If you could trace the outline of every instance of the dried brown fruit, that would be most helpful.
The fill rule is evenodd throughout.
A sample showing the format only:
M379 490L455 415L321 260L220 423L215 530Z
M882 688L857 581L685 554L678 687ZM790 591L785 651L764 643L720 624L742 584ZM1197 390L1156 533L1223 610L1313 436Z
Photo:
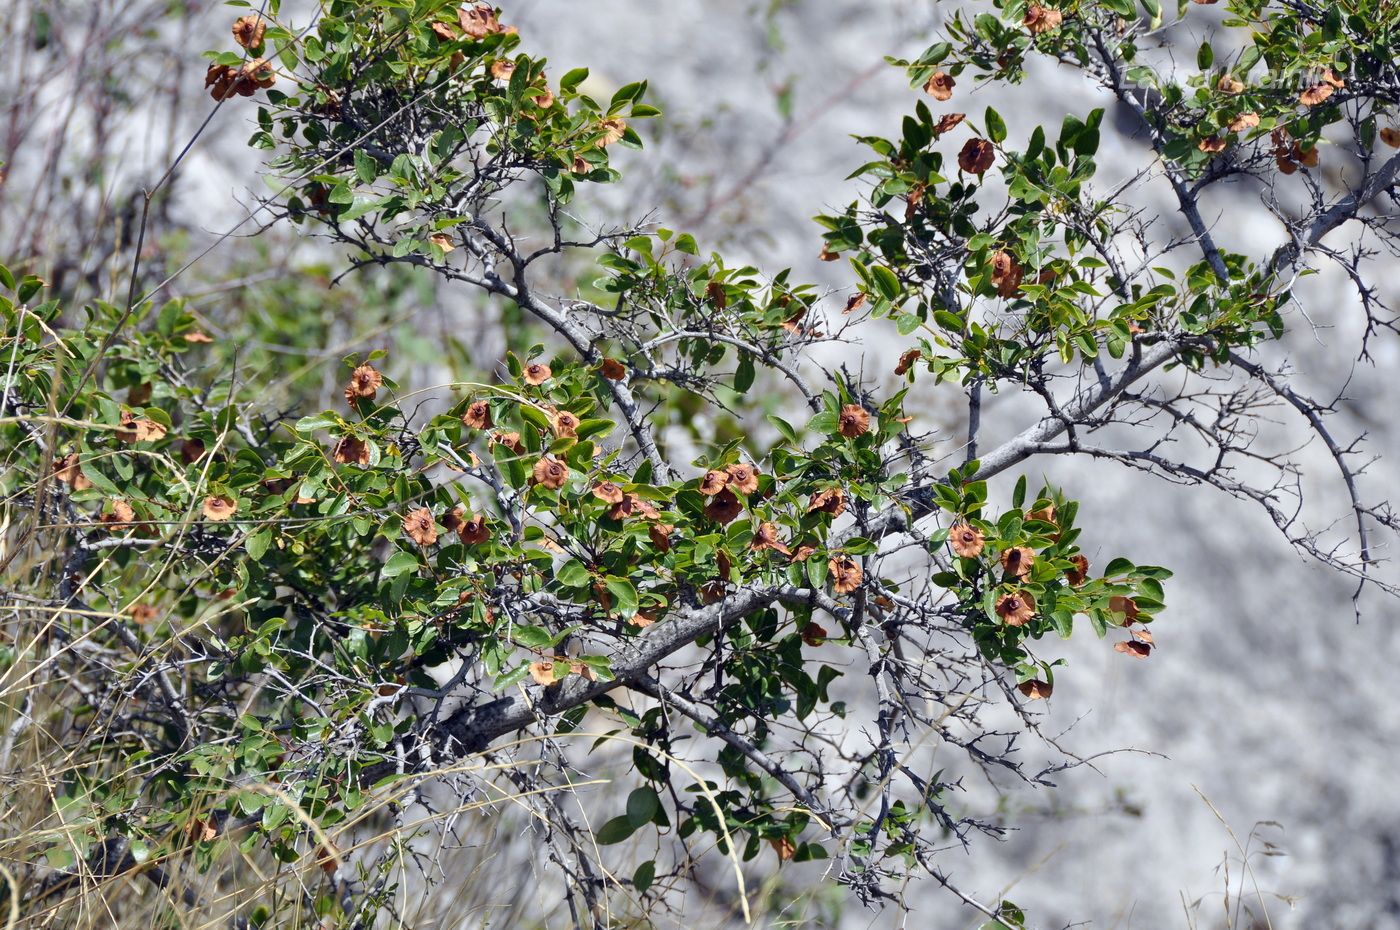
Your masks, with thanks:
M338 463L345 464L357 464L363 466L367 466L371 460L369 444L355 437L345 436L337 444L333 453L333 460Z
M494 424L488 400L480 399L470 403L461 419L464 425L473 429L484 430L492 428Z
M802 332L801 324L809 309L804 305L799 307L794 313L781 322L781 328L788 332L799 336Z
M627 493L622 495L622 500L617 501L608 512L609 520L623 521L637 513L642 499L635 494Z
M941 116L934 128L934 135L941 135L955 127L965 120L966 115L962 113L952 113Z
M355 368L344 392L345 399L352 404L355 398L373 399L382 385L382 374L368 364L363 364Z
M1304 90L1299 96L1300 104L1310 107L1318 105L1326 101L1334 92L1334 87L1330 84L1324 82L1312 86Z
M180 455L183 463L187 465L192 464L198 461L204 456L206 449L204 443L200 440L196 438L190 438L183 441L180 448Z
M846 508L846 496L842 488L829 488L820 491L809 500L808 512L819 511L827 513L834 517L842 515Z
M419 545L426 547L435 544L438 540L438 533L432 512L426 508L418 508L406 514L403 518L403 532Z
M902 376L908 372L916 362L922 358L922 351L916 348L905 351L900 357L894 372L897 376Z
M1074 587L1081 586L1087 580L1089 567L1088 559L1080 553L1069 557L1073 567L1066 571L1065 576L1068 583Z
M440 40L447 41L456 41L458 37L456 30L449 24L441 22L434 22L430 27L433 33L437 35Z
M626 368L620 361L610 358L604 358L600 366L600 372L605 379L616 381L621 381L625 379L626 375Z
M130 527L136 516L134 509L125 499L115 499L110 502L110 508L99 517L100 522L107 525L112 529L122 529Z
M992 143L986 139L974 138L968 140L959 153L958 158L959 169L967 173L981 175L993 164L995 153Z
M242 85L237 92L244 96L251 96L255 88L269 88L275 84L275 73L272 63L264 59L259 58L245 63L240 69L240 81Z
M237 73L236 69L229 66L216 63L211 63L206 71L205 86L215 100L222 100L231 95L234 79Z
M790 549L780 540L778 527L773 522L764 522L756 529L749 547L754 551L772 550L790 556Z
M458 11L459 24L466 36L475 39L481 39L490 35L502 33L506 30L499 21L495 9L489 4L481 3L469 8L463 8Z
M552 371L550 367L542 363L532 363L525 367L524 376L525 383L535 386L541 385L552 377Z
M1035 610L1034 598L1024 590L1004 595L997 600L995 607L996 614L1007 625L1017 627L1024 625L1034 616Z
M556 676L555 663L548 661L538 661L530 664L529 669L530 676L536 684L543 686L550 686L557 680Z
M515 454L520 454L525 450L519 433L513 431L503 432L494 433L488 441L488 448L497 445L503 446Z
M132 412L123 410L120 414L120 428L117 432L118 438L127 443L147 441L157 441L164 438L168 431L164 425L148 418L137 418Z
M998 251L992 255L990 281L995 287L999 296L1006 298L1012 297L1019 292L1024 272L1014 256L1010 253L1005 251Z
M551 418L553 430L558 437L576 437L580 419L574 414L568 411L556 411Z
M1230 132L1239 133L1247 131L1260 125L1260 118L1258 114L1253 112L1248 112L1237 115L1229 124L1227 128Z
M131 620L139 625L146 625L154 621L159 615L159 611L154 607L148 604L142 603L133 604L129 609Z
M1033 34L1040 34L1057 28L1062 24L1063 16L1059 10L1045 7L1032 3L1028 7L1022 24Z
M924 85L924 90L939 101L948 101L952 96L954 87L956 83L954 78L946 72L940 70L935 72Z
M1115 595L1110 598L1109 609L1111 613L1122 616L1121 625L1130 626L1135 622L1138 616L1138 608L1135 601L1128 596Z
M707 472L701 480L698 489L701 494L708 496L713 496L718 494L726 488L729 482L729 476L726 470L712 469Z
M490 532L485 515L481 514L473 514L470 518L463 521L455 530L464 545L475 545L487 542L490 538Z
M1053 691L1053 686L1047 682L1033 679L1025 681L1018 685L1018 690L1030 700L1040 700L1049 698Z
M841 555L829 559L828 568L833 581L833 590L838 594L848 594L859 588L863 578L863 572L860 566L849 556Z
M1216 84L1217 90L1228 95L1238 95L1245 90L1245 84L1233 75L1227 73L1222 75L1218 80Z
M458 504L441 518L439 522L449 532L455 533L459 532L466 519L467 509L464 505Z
M548 458L541 458L535 464L532 471L532 482L550 489L557 490L565 484L569 475L569 470L565 464L556 459Z
M625 495L621 488L612 481L602 481L592 486L591 492L594 497L601 501L611 504L617 504L623 502Z
M759 474L754 466L749 464L738 463L727 466L725 470L727 484L740 493L751 494L757 491Z
M218 834L217 826L211 819L195 816L188 821L185 832L190 842L210 842L217 838Z
M271 64L262 58L249 61L241 66L211 64L206 72L205 87L209 89L213 99L221 101L234 95L251 96L257 89L270 87L275 84L275 74Z
M950 528L948 540L950 546L959 557L966 558L975 558L983 552L985 545L985 537L981 531L966 523L959 523Z
M238 502L227 495L207 496L203 503L202 512L206 519L215 522L223 522L231 519L238 509Z
M1026 547L1011 547L1003 552L1000 557L1000 562L1005 572L1023 581L1028 578L1035 559L1033 551Z
M59 481L69 485L73 491L81 491L93 487L92 483L85 475L82 470L78 453L71 453L54 464L54 477Z
M648 527L648 535L650 540L657 549L663 553L669 552L671 545L670 535L675 531L673 525L653 522Z
M838 417L838 429L841 435L850 438L856 438L868 432L870 427L870 413L860 406L855 404L846 404L840 411Z
M615 143L624 138L627 127L625 121L619 118L610 118L602 121L600 127L604 134L597 144L600 147L605 147Z
M1227 146L1226 140L1218 136L1209 136L1199 141L1197 147L1201 151L1207 153L1218 153L1225 150Z
M253 50L262 46L266 29L266 23L258 14L250 14L238 18L233 25L232 32L235 42L240 46L246 49Z
M1115 651L1124 653L1134 658L1145 659L1149 656L1153 648L1150 644L1136 640L1130 640L1128 641L1115 643L1114 647Z
M706 517L720 524L727 524L737 518L744 508L734 493L726 487L710 499L704 510Z

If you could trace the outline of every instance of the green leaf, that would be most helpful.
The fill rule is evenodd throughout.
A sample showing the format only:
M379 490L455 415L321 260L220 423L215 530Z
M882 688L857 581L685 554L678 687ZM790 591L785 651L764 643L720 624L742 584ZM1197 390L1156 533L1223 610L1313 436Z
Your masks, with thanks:
M624 815L609 820L595 833L595 840L600 845L613 845L624 841L629 838L636 829L628 817Z
M264 529L250 534L245 543L245 549L249 557L255 561L260 561L268 549L271 539L271 531Z
M419 557L414 553L401 550L390 557L381 570L381 577L386 580L394 578L409 572L416 571L420 565Z
M883 297L893 303L899 295L901 290L900 282L894 272L888 268L877 264L871 270L872 282Z
M1003 119L995 109L988 107L985 113L986 130L991 141L998 144L1004 141L1007 135L1007 128Z
M588 585L591 577L587 568L578 559L571 559L558 569L556 577L560 583L569 587L583 587Z
M786 421L775 415L769 414L766 418L778 431L788 443L794 446L799 445L799 440L795 428Z
M632 879L634 887L638 893L645 893L655 879L656 864L654 860L648 860L639 865L635 871Z
M356 149L354 153L355 168L357 176L362 183L368 184L373 182L377 176L377 163L368 153L361 149Z
M629 615L635 613L639 606L638 595L635 587L630 581L620 578L608 577L605 581L605 587L614 599L614 609Z
M1119 557L1113 559L1108 565L1104 572L1104 577L1116 577L1129 574L1133 572L1135 567L1131 561L1125 558Z
M540 627L517 625L512 628L511 637L515 642L526 648L540 650L548 648L553 645L555 638L548 630Z
M751 356L747 353L743 353L740 357L733 380L733 388L740 393L747 393L755 381L755 367Z
M588 78L590 71L586 68L576 68L566 73L560 80L560 88L562 93L572 93Z
M295 425L295 431L303 435L307 435L317 430L335 427L342 422L339 416L329 411L299 419Z
M519 408L522 418L535 427L540 430L548 432L552 429L548 416L541 410L536 407L529 404L522 404Z
M652 821L660 809L661 801L655 790L649 787L643 786L634 790L629 794L626 805L627 813L627 818L634 828L639 828Z

